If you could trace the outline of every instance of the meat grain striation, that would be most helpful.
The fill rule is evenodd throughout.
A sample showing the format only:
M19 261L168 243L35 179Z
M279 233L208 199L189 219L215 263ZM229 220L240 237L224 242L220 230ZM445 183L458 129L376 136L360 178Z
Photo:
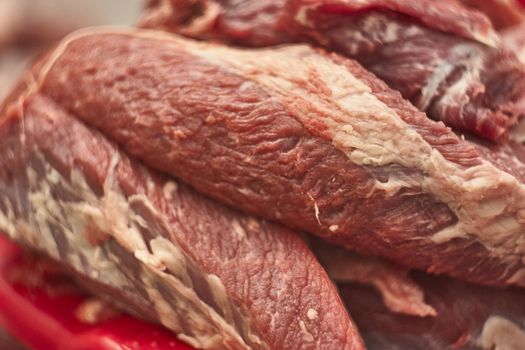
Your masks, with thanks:
M86 126L36 89L37 81L33 81L5 110L0 120L0 229L26 247L38 250L58 261L89 288L143 318L159 322L176 333L179 338L199 349L364 349L361 340L332 283L309 249L298 235L279 226L231 211L201 196L182 183L159 175L128 156L100 133Z
M313 233L346 247L381 256L435 273L444 273L471 281L494 285L525 285L524 255L525 247L525 165L509 146L496 146L461 139L442 124L430 120L375 77L353 61L302 45L258 50L243 50L192 41L157 31L87 30L74 34L62 42L39 69L35 93L51 99L74 116L101 131L150 167L178 177L198 190L230 206Z
M368 69L434 119L443 121L448 126L492 140L504 141L508 138L509 130L525 113L525 69L512 52L500 48L499 39L488 19L480 13L463 7L451 0L430 0L414 1L392 0L241 0L160 0L152 1L141 22L141 26L172 31L191 37L249 46L264 46L295 42L308 42L356 59Z

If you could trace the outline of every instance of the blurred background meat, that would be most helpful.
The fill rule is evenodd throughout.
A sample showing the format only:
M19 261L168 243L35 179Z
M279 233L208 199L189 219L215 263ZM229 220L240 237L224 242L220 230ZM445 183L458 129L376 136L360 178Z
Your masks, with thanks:
M385 260L362 256L315 240L312 245L314 251L329 274L338 285L343 298L365 341L368 350L489 350L521 350L525 340L525 306L522 289L512 288L503 289L483 287L440 276L434 276L405 268Z
M92 0L88 1L74 0L0 0L0 101L2 100L20 75L32 57L68 33L76 29L93 25L106 25L113 24L118 25L133 24L142 6L142 0Z
M479 350L498 349L519 350L525 343L525 333L523 329L525 309L522 290L489 288L472 285L444 277L437 277L414 271L408 275L423 292L425 296L425 301L435 309L436 315L423 317L396 312L384 304L380 291L367 283L350 283L340 284L340 290L369 350L439 350L448 349Z
M467 6L474 8L486 14L492 21L497 29L502 29L516 25L522 22L525 18L525 12L519 0L457 0ZM525 1L520 1L524 4Z
M515 26L509 28L502 32L502 37L506 46L512 51L514 51L522 62L525 62L525 22Z

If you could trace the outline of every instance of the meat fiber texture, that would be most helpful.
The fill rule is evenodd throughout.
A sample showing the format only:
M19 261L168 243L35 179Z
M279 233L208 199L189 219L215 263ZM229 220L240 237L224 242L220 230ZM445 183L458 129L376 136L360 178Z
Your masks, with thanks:
M19 87L18 98L4 109L0 124L0 229L17 242L45 253L70 270L89 288L141 317L159 322L176 333L180 339L199 349L364 349L361 340L333 284L299 235L279 226L236 213L201 196L183 184L157 174L130 158L101 134L83 124L39 89L44 82L28 74L28 88ZM115 43L134 44L125 37L99 35L85 37L89 40L109 38ZM89 45L83 48L91 52L99 50Z
M447 278L430 276L420 272L412 272L409 276L411 283L407 288L412 288L413 283L420 288L427 303L436 311L435 315L422 316L402 314L389 308L383 303L378 289L364 283L343 283L339 285L342 296L347 302L348 307L353 316L364 339L368 350L439 350L448 349L479 350L498 349L517 350L522 349L525 342L525 304L523 300L523 289L499 289L472 285ZM383 263L385 268L391 269L388 263ZM406 286L402 284L397 286L402 289Z
M159 0L153 1L140 22L143 27L170 30L192 37L250 46L262 46L305 41L354 58L434 119L441 120L448 126L492 140L505 140L508 136L508 129L525 114L525 68L512 53L498 47L499 39L488 19L479 12L468 10L451 0L439 1L370 0L364 1L346 0Z
M345 247L389 258L402 264L475 282L493 285L525 285L524 255L525 197L525 165L510 146L486 146L459 138L442 124L432 121L355 62L302 45L256 50L242 50L192 41L163 32L116 30L90 30L74 34L63 41L43 64L39 74L38 94L45 96L77 118L98 129L128 152L152 168L178 177L199 191L232 207L318 235Z
M523 23L504 30L501 34L504 44L508 50L513 51L521 62L525 64L525 23ZM518 123L511 131L511 139L517 142L524 143L525 141L525 120L521 119Z

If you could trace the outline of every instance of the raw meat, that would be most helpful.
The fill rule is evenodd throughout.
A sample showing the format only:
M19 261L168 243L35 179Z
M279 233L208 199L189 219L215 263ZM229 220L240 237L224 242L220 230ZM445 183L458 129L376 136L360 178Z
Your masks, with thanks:
M502 32L502 36L504 44L508 50L513 51L521 62L525 64L525 23L512 27ZM521 118L518 123L511 131L510 138L516 142L523 143L525 142L525 120Z
M496 48L499 40L486 17L477 12L468 10L451 1L355 0L230 0L155 0L141 22L141 26L175 31L188 36L250 46L272 45L289 42L306 41L357 59L367 68L430 116L454 128L493 140L505 139L511 126L525 114L525 68L512 53Z
M362 343L332 283L304 242L294 233L278 226L233 212L199 195L184 185L157 175L120 151L116 145L75 119L54 102L40 94L31 92L36 87L30 82L28 89L19 95L17 102L6 107L0 122L0 228L22 245L44 252L70 270L89 288L141 317L159 322L175 332L180 339L198 348L217 349L363 349Z
M160 32L91 30L75 34L64 40L43 64L38 76L35 91L50 98L77 118L100 130L150 167L178 177L200 191L230 206L312 233L361 252L388 257L400 263L437 273L444 273L480 283L525 286L524 246L525 204L525 165L510 150L495 146L491 148L460 139L441 123L433 122L355 62L302 45L259 50L242 50L197 42Z
M523 62L525 63L525 22L523 24L510 28L502 32L502 37L507 48L512 51L516 53L517 57Z
M475 0L458 0L465 5L481 11L489 17L497 29L501 29L517 25L525 20L525 11L519 0L481 0L483 1Z
M499 289L476 286L442 277L433 277L420 272L412 271L384 260L361 256L317 241L310 244L331 277L337 282L349 308L352 312L369 350L443 350L447 349L480 350L522 350L525 339L525 302L523 302L523 289Z
M500 289L476 286L443 277L433 277L420 272L412 272L410 276L424 292L425 299L438 313L434 316L422 317L396 313L392 311L383 304L379 292L368 285L355 283L340 284L340 289L364 339L368 350L442 350L446 349L481 350L499 349L512 350L521 350L525 341L525 304L523 300L523 289Z
M436 316L436 309L424 302L424 292L418 284L409 277L409 269L377 258L360 256L342 248L326 244L319 241L314 241L310 245L323 266L334 281L340 284L352 282L372 286L380 293L386 307L393 312L422 317L429 316Z
M160 27L169 31L175 31L194 36L235 42L247 45L280 44L285 38L292 39L284 31L281 36L275 35L292 23L284 23L290 19L301 23L306 19L307 11L321 9L322 11L343 13L384 11L398 13L423 23L430 28L493 45L497 39L490 22L484 15L466 9L449 0L440 1L426 0L415 2L409 2L397 0L367 0L363 1L347 0L332 1L318 0L212 0L150 0L147 10L140 21L140 25L147 27ZM264 40L258 41L257 38L263 39L265 35L269 36ZM308 6L301 10L300 6ZM293 19L295 14L299 18Z

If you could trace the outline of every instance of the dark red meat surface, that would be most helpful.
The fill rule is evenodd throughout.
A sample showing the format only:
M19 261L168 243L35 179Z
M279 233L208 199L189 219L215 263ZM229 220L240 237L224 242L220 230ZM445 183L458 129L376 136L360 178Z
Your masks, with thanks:
M468 10L453 1L351 0L286 0L270 1L250 0L238 1L216 0L154 1L141 22L142 26L173 31L193 37L249 46L262 46L304 41L353 57L431 117L459 130L493 140L506 140L509 129L523 116L525 109L525 69L512 53L497 47L499 40L486 17L477 12Z

